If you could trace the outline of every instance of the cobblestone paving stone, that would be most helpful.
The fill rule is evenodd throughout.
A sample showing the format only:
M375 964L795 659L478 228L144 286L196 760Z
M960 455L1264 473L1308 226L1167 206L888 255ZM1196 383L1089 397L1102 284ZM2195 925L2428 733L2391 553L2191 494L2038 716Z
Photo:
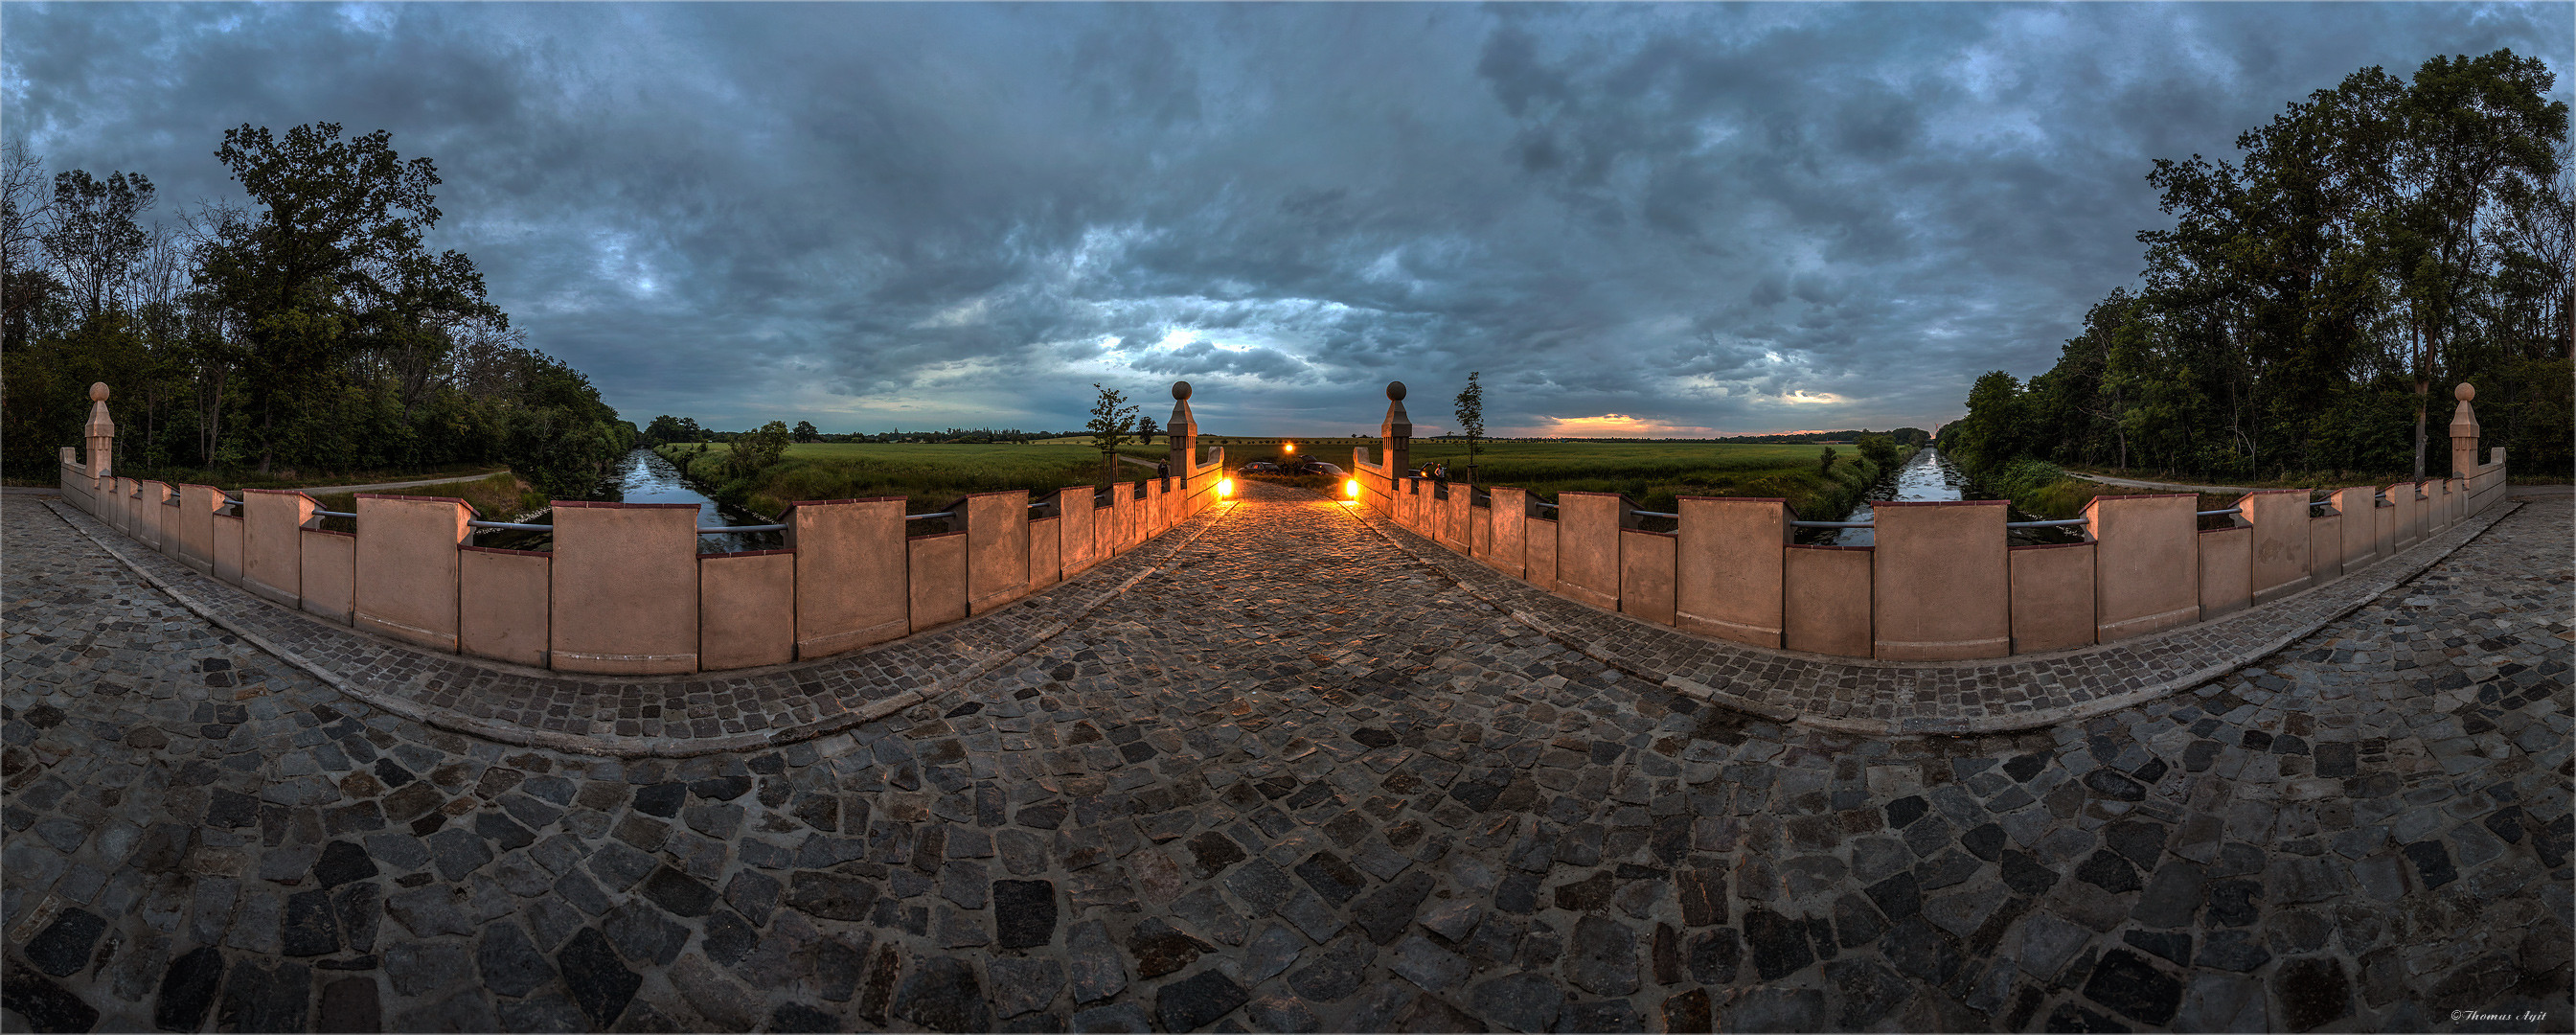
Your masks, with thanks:
M180 609L39 505L0 499L7 564L0 622L3 1020L33 1030L1791 1030L2450 1029L2449 1010L2544 1011L2564 1031L2570 1003L2570 507L2529 504L2416 579L2254 666L2193 691L2056 728L1982 737L1870 739L1750 719L1630 677L1521 626L1330 504L1255 485L1244 508L1087 620L951 696L811 742L678 760L601 758L479 741L366 707Z

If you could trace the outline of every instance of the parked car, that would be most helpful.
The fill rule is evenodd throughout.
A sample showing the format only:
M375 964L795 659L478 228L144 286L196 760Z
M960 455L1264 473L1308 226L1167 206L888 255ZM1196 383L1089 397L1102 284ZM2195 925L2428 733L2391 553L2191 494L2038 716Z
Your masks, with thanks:
M1240 469L1240 473L1247 475L1262 474L1277 474L1282 472L1278 464L1268 461L1256 461L1246 464Z

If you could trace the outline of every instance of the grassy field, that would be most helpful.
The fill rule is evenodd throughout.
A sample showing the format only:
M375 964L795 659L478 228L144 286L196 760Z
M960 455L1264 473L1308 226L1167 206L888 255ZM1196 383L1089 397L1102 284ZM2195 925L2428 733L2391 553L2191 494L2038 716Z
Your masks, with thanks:
M1856 447L1836 446L1837 460L1830 475L1819 469L1820 445L1659 442L1506 442L1486 444L1474 479L1480 484L1521 487L1552 501L1561 491L1622 492L1649 510L1672 511L1679 496L1777 497L1787 499L1803 518L1828 520L1849 510L1881 472L1861 459ZM1412 463L1448 462L1452 479L1464 478L1467 452L1464 442L1415 442Z
M1804 514L1842 514L1880 473L1849 447L1837 447L1838 461L1830 475L1819 470L1817 445L1596 442L1489 442L1479 460L1478 483L1528 488L1548 500L1565 491L1624 492L1649 510L1670 510L1681 495L1782 497ZM1034 492L1102 482L1098 451L1079 441L1026 445L819 443L791 445L779 464L749 484L727 483L720 467L727 445L661 447L659 451L724 500L772 516L796 500L898 495L912 498L915 512L936 511L966 493L1024 488ZM1414 464L1448 460L1453 479L1464 478L1465 443L1428 441L1415 443ZM1355 439L1295 439L1298 454L1347 468ZM1287 455L1278 443L1227 443L1228 468ZM1121 454L1156 461L1168 457L1168 445L1120 447ZM1142 477L1146 469L1122 464L1120 481Z
M1523 487L1550 501L1564 491L1622 492L1650 510L1671 510L1681 495L1781 497L1804 515L1841 515L1881 473L1850 447L1837 447L1838 460L1830 475L1820 470L1818 445L1607 442L1502 442L1487 444L1479 461L1478 484ZM792 501L894 495L910 496L915 512L930 512L967 493L1024 488L1035 492L1101 482L1098 450L1078 441L1028 445L821 443L791 445L779 464L748 485L725 482L720 464L726 445L660 447L660 452L727 501L772 516ZM1348 468L1354 442L1376 447L1376 440L1294 439L1297 454ZM1411 453L1414 464L1448 460L1453 479L1464 479L1465 443L1424 440ZM1227 467L1288 455L1278 443L1227 443ZM1159 461L1168 457L1168 445L1121 447L1120 454ZM1122 464L1120 480L1138 479L1146 469Z
M935 512L968 493L1025 489L1035 493L1071 486L1105 484L1100 451L1085 444L1041 444L802 443L790 445L779 463L752 480L727 480L722 470L728 444L658 446L656 452L683 468L695 482L714 488L713 497L773 517L789 503L803 500L906 496L910 512ZM1168 458L1169 447L1130 445L1120 447L1119 455L1160 462ZM1116 481L1134 481L1151 475L1147 467L1121 463Z

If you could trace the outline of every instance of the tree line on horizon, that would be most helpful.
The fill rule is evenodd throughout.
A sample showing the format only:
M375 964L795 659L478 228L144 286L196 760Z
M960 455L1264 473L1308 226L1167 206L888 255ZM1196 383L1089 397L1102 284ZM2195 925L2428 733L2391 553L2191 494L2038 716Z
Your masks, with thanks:
M973 444L1031 443L1045 440L1096 436L1092 429L1057 431L952 427L940 430L833 433L820 431L809 421L799 421L789 430L793 443L891 443L895 442ZM1649 437L1589 438L1482 436L1484 441L1555 442L1649 442L1747 444L1853 443L1865 436L1882 435L1898 446L1929 446L1934 434L1922 428L1902 427L1882 432L1861 429L1689 438ZM704 427L693 418L659 415L641 430L637 445L728 443L759 430L729 431ZM1150 445L1162 430L1150 416L1139 416L1130 434L1142 435L1141 443ZM1417 437L1416 441L1438 441L1465 438L1457 433ZM1376 433L1353 433L1341 438L1375 440Z
M2051 369L2024 382L2001 370L1982 375L1969 392L1967 417L1938 429L1940 447L1976 473L2030 460L2224 477L2320 472L2447 474L2451 384L2475 382L2485 444L2507 446L2519 470L2571 470L2571 316L2576 310L2576 157L2569 152L2568 104L2547 98L2555 82L2542 61L2502 50L2479 57L2432 57L2405 80L2374 65L2308 97L2235 141L2241 160L2157 159L2148 177L2175 225L2138 233L2147 250L2141 286L2116 288L2090 311Z
M48 177L42 159L13 144L0 154L0 396L0 458L13 476L50 478L59 446L78 444L93 381L111 385L119 469L233 472L418 470L457 464L502 463L552 496L581 498L636 436L579 371L533 348L488 297L481 274L460 251L431 252L422 241L441 216L432 189L441 182L430 158L402 159L385 131L345 138L337 124L315 123L277 133L247 125L227 131L215 154L249 197L250 208L211 203L147 225L158 192L142 172L65 170Z
M894 443L1026 444L1048 439L1082 436L1088 431L1026 431L1021 429L967 428L950 427L943 430L832 433L820 431L811 421L801 420L786 431L794 443ZM659 415L641 429L638 444L646 446L695 443L731 443L765 429L730 431L704 427L694 418ZM1148 444L1160 430L1151 417L1140 418L1136 432L1145 435ZM787 428L783 421L773 422Z

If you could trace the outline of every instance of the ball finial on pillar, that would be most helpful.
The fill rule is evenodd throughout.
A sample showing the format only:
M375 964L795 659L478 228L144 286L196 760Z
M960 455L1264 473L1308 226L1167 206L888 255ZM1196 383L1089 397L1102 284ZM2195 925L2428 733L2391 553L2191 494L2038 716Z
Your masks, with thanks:
M2462 383L2455 387L2454 394L2455 398L2461 402L2469 402L2473 400L2475 393L2473 385L2466 383Z
M89 397L95 402L105 402L110 396L110 388L105 382L96 382L89 388Z
M1174 382L1171 388L1171 394L1175 400L1186 400L1190 398L1192 393L1192 387L1186 380Z
M1392 401L1402 401L1406 396L1406 388L1402 381L1390 381L1386 388L1386 395Z

